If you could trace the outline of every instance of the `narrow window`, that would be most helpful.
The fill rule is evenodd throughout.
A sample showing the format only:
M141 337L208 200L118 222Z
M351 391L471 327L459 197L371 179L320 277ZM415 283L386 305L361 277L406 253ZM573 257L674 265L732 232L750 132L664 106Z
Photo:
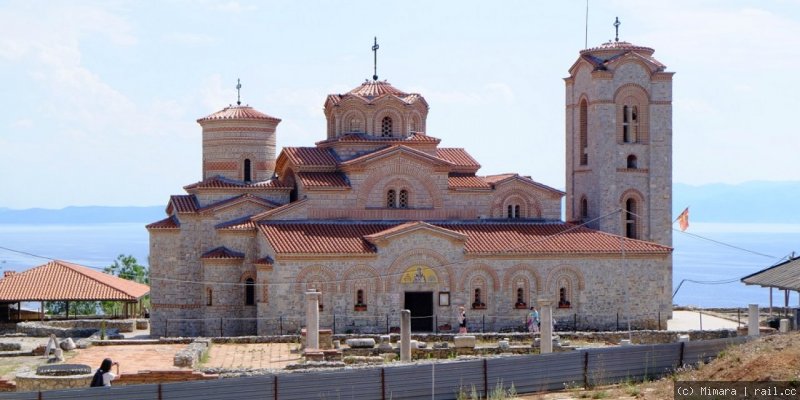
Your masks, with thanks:
M629 138L631 143L637 143L638 141L639 122L638 117L638 110L637 106L631 106L631 137Z
M515 205L514 208L514 218L520 218L520 207L519 205Z
M399 199L398 204L399 202L399 208L404 208L402 209L408 208L408 191L403 189L404 190L400 190L399 195Z
M255 287L253 278L247 278L245 282L245 305L255 305Z
M558 307L561 308L569 308L571 305L570 300L569 302L568 292L566 287L561 287L559 290L559 300Z
M356 118L351 118L350 121L349 131L352 132L356 133L361 132L361 124L360 120Z
M580 104L579 126L580 146L579 144L580 160L580 165L588 165L588 107L587 103L585 99L583 99Z
M585 219L588 218L588 201L586 197L582 197L580 203L580 213L581 219Z
M528 305L524 302L524 289L520 287L520 288L517 289L516 294L516 298L515 307L518 308L524 308Z
M387 116L382 119L381 124L381 136L384 137L390 137L392 136L393 128L392 124L393 126L392 119Z
M411 119L411 120L409 123L409 133L413 133L416 132L416 121L415 119Z
M472 304L472 308L479 309L485 308L485 303L482 301L481 290L480 288L475 288L474 291L474 301Z
M627 168L630 169L637 169L637 157L634 155L629 155L627 158Z
M251 163L250 159L245 159L244 162L243 170L244 180L246 182L250 182L251 180Z
M211 288L207 288L207 306L212 306L213 304L213 291Z
M622 141L625 143L631 143L630 122L630 107L626 106L622 106Z
M637 238L636 226L636 222L637 215L636 211L637 207L635 199L630 198L626 200L625 211L626 209L625 218L625 236L629 238Z
M356 295L356 302L355 307L356 311L362 311L366 310L366 304L364 298L364 290L362 289L358 289Z
M509 219L513 218L513 205L508 205L507 214L507 218L509 218Z
M387 208L396 208L396 193L394 189L390 189L387 193L386 204Z

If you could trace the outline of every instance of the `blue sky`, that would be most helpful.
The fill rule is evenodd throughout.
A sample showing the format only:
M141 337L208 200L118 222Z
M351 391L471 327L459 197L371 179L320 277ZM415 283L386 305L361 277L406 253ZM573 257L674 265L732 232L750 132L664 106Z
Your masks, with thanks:
M518 172L550 186L564 188L564 77L584 45L585 1L302 1L166 1L0 1L0 184L0 208L58 208L70 205L159 205L201 177L201 131L195 120L236 101L235 79L242 78L242 101L283 120L278 129L278 146L311 146L326 135L322 107L326 94L346 92L372 75L372 39L379 37L378 75L404 91L421 93L429 102L428 134L442 139L442 146L466 148L482 165L481 174ZM588 39L590 48L614 38L613 17L620 16L620 39L655 48L655 56L674 73L674 180L690 184L798 179L800 138L795 118L800 90L800 1L590 1Z

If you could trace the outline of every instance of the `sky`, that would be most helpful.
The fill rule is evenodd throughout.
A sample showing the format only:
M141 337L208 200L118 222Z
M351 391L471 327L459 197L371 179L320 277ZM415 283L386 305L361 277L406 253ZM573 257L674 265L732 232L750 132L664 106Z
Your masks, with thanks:
M241 101L282 120L277 131L277 146L311 146L326 136L323 104L327 94L348 92L373 74L373 37L379 38L377 75L403 91L423 94L430 106L426 134L442 139L441 147L465 147L481 165L480 175L517 172L552 187L564 188L564 79L582 48L596 46L614 38L614 17L621 19L620 40L656 49L654 56L673 72L673 179L684 184L737 183L755 180L798 180L800 137L794 117L800 103L794 96L800 92L800 0L679 0L664 2L625 0L589 0L588 36L585 0L545 1L309 1L12 1L0 1L0 207L21 209L95 205L132 206L163 205L184 186L201 180L201 129L196 120L236 102L236 80L242 79Z

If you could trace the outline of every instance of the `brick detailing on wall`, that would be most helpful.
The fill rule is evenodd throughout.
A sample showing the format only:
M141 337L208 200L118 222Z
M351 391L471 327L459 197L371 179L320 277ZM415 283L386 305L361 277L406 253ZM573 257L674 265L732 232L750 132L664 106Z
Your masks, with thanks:
M0 379L0 392L11 392L16 391L17 387L15 383L8 381L4 379Z
M402 176L416 192L416 203L411 203L409 208L419 207L424 204L430 204L434 208L441 208L443 204L442 192L431 180L432 171L429 166L422 165L400 155L395 155L391 162L386 162L370 171L369 175L361 184L357 191L356 209L362 209L369 207L385 207L385 194L388 189L388 183L396 179L395 177Z
M469 282L476 277L479 276L483 277L487 282L491 284L491 287L495 293L500 290L500 280L498 279L497 272L491 267L485 264L476 264L478 265L473 265L463 270L461 274L461 281L459 282L458 289L463 292L470 286Z
M505 271L503 277L502 287L504 291L510 293L515 300L516 296L516 291L517 287L515 282L520 279L524 279L527 283L527 288L526 293L530 293L531 298L536 299L542 289L542 281L540 276L536 269L532 266L527 264L519 264Z
M239 164L234 161L217 161L215 162L204 162L204 171L237 171Z

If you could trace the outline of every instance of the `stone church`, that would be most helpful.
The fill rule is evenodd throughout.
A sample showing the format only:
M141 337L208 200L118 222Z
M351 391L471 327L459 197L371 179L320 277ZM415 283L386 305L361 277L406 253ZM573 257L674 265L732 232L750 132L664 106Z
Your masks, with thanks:
M172 196L165 210L168 217L149 226L153 334L174 336L261 335L297 332L304 322L304 292L321 291L320 324L337 332L385 332L399 326L400 309L411 309L413 330L421 332L454 329L459 305L467 310L469 330L495 331L523 327L527 309L549 299L557 323L589 330L664 326L671 315L672 262L671 253L672 72L653 57L654 50L622 41L612 41L580 52L566 79L566 193L521 174L479 175L481 165L464 148L446 147L426 127L429 106L422 94L408 93L376 77L343 94L331 94L324 101L325 133L312 147L284 147L276 157L279 119L247 106L230 106L198 120L202 130L202 180L184 187L186 194ZM566 202L566 217L562 220L562 197Z

